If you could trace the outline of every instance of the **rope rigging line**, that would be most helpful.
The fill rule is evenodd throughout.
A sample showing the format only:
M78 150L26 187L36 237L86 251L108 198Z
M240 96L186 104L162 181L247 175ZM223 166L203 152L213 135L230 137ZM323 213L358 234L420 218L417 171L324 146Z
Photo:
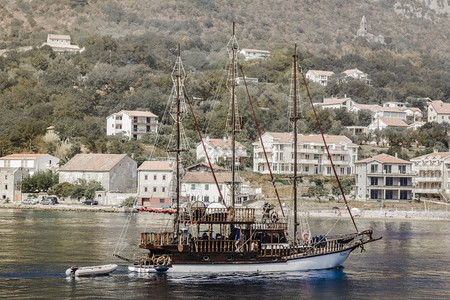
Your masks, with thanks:
M260 141L263 151L268 168L271 178L272 184L274 188L279 205L282 213L283 217L285 217L285 214L282 206L277 187L276 186L272 171L269 162L265 148L262 138L261 132L260 129L259 124L256 117L253 105L248 88L243 70L242 65L240 65L240 68L243 79L247 94L250 105L255 123Z
M341 183L336 171L327 143L325 138L314 106L312 100L308 87L304 73L301 71L302 76L306 89L309 100L316 119L319 130L322 137L326 151L332 167L334 174L342 195L348 211L354 226L357 232L359 232L356 223L352 214L348 203L345 196Z
M199 135L208 163L217 188L223 204L224 205L226 206L224 197L223 196L220 189L214 170L207 151L199 126L192 107L191 102L187 94L185 87L183 86L184 97L185 96L192 115L196 126L197 131Z

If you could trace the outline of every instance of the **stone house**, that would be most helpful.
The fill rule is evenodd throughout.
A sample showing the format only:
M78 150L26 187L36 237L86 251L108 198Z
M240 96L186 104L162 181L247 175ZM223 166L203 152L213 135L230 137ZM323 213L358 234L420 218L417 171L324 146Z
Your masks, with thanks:
M125 154L77 154L72 159L59 169L59 181L75 184L80 180L84 180L88 182L93 181L98 181L107 192L126 192L135 191L137 186L137 163Z
M22 167L16 168L0 168L0 201L18 201L22 200L22 195L20 185L23 179L28 176L29 173L28 170Z
M70 35L69 35L48 34L47 38L47 42L43 44L43 46L47 45L51 47L53 51L58 52L80 52L84 50L77 45L72 45L71 43L71 39Z

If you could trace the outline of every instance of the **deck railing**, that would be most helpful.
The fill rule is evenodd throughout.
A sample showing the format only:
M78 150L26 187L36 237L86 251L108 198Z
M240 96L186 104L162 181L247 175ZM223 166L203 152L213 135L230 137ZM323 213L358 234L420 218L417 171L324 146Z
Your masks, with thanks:
M192 208L191 211L185 209L180 215L181 221L204 222L231 223L229 222L242 223L247 223L255 221L255 208L214 208L200 207L198 208Z
M252 224L252 229L255 230L287 230L287 223L281 222L278 222L274 223L258 223Z
M144 232L146 233L141 233L141 245L150 245L148 244L155 245L167 245L173 243L174 236L173 232L164 232L160 233L150 232Z

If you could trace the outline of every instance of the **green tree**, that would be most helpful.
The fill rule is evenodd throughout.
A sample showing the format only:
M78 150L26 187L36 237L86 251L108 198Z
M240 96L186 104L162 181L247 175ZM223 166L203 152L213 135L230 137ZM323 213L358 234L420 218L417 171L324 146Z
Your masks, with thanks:
M21 181L21 187L23 192L47 192L50 188L58 183L59 179L59 175L54 173L46 172L35 172L32 176L28 176Z

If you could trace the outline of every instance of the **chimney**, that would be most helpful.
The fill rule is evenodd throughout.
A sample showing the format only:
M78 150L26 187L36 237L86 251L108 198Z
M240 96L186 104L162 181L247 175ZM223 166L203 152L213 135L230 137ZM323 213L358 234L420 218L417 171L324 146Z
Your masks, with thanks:
M398 153L396 151L395 156L397 159L398 157Z

